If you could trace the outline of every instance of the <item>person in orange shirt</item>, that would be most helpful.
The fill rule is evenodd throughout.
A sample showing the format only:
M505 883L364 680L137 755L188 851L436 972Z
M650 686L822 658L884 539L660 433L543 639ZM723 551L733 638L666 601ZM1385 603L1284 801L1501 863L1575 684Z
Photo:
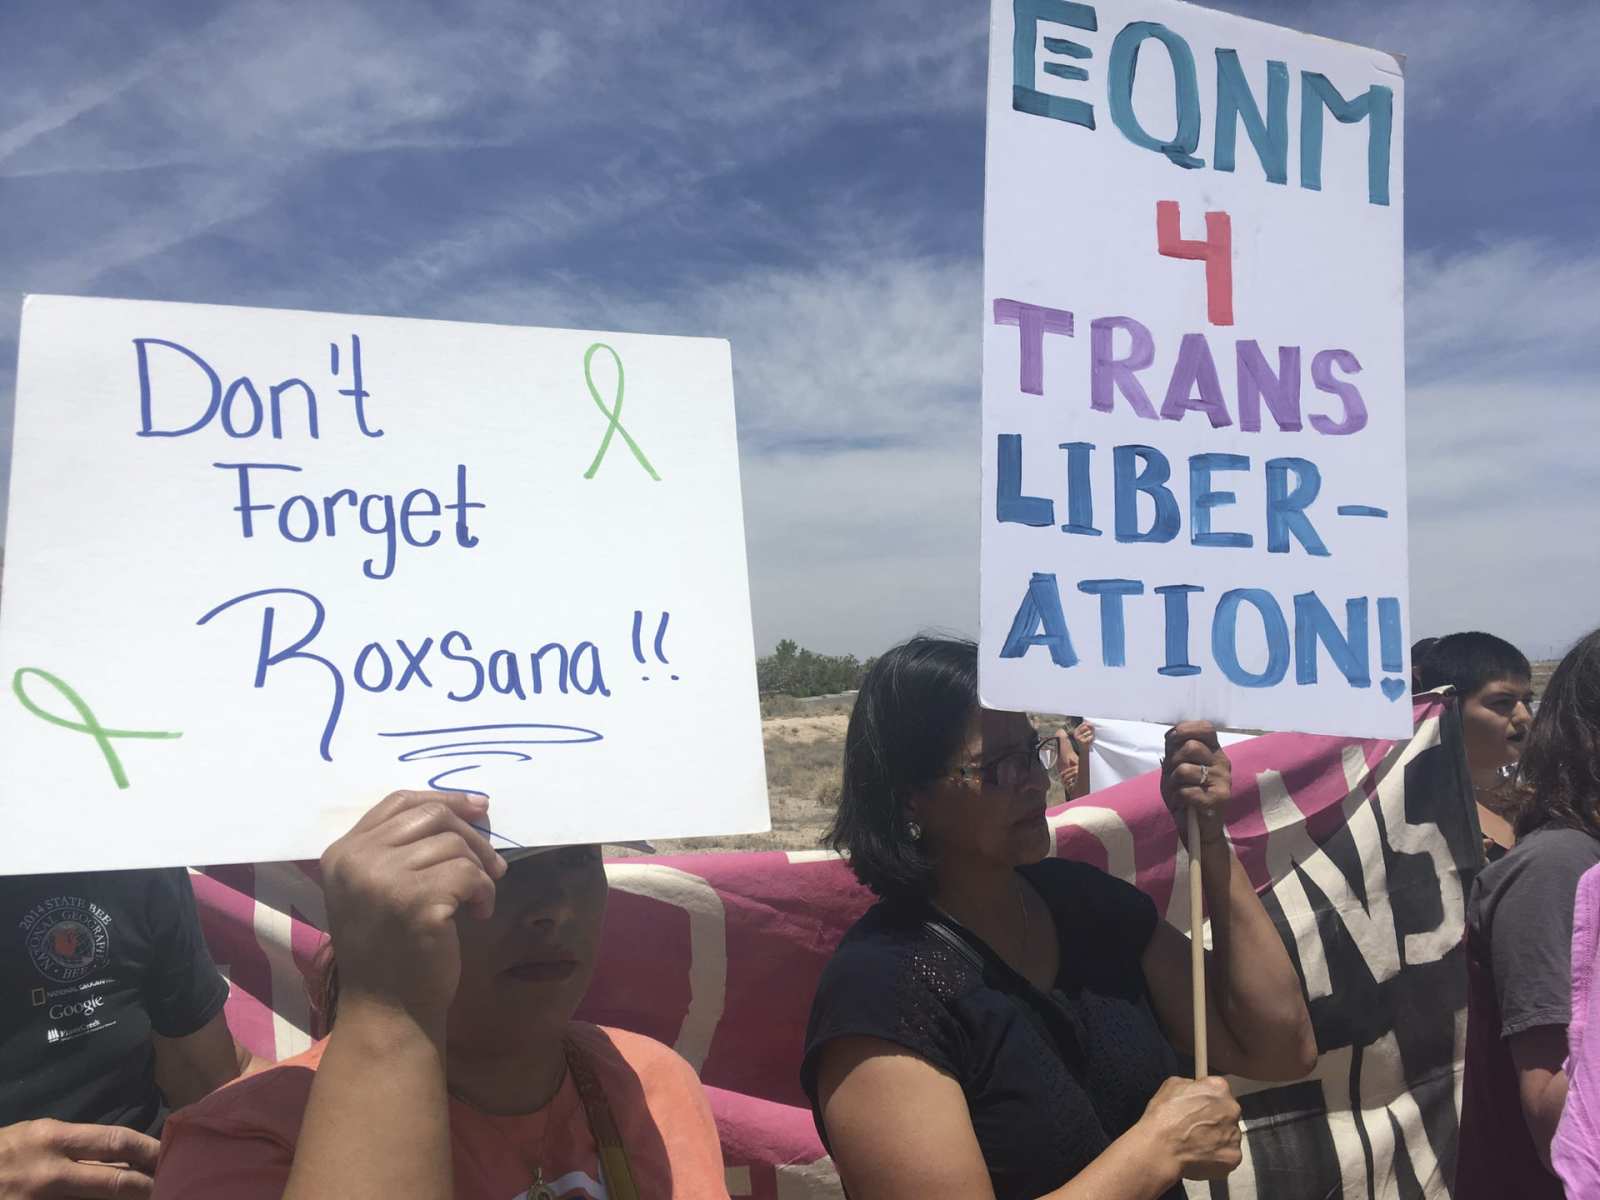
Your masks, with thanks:
M692 1068L668 1048L646 1037L573 1021L594 969L608 891L603 865L594 845L498 854L481 832L488 806L479 796L401 791L372 808L322 859L333 956L329 993L330 1035L312 1049L174 1114L165 1127L154 1192L155 1200L450 1200L696 1200L727 1197L718 1137L705 1095Z

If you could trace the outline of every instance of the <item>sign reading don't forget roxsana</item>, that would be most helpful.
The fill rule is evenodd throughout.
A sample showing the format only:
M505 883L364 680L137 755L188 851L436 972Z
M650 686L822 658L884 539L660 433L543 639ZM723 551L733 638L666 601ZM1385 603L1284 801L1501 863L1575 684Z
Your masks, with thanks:
M0 653L1 873L314 857L385 791L429 786L487 793L497 842L518 845L741 831L767 828L728 346L726 342L247 309L33 296L24 305Z
M1396 58L1168 0L1091 4L1059 0L995 0L992 13L985 218L981 691L990 706L1159 719L1206 716L1238 727L1379 736L1409 732L1402 260L1401 75Z

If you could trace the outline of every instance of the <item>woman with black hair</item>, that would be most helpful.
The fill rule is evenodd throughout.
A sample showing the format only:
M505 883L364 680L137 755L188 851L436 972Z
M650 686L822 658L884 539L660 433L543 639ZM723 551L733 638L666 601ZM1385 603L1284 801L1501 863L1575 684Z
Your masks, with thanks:
M1239 1109L1223 1079L1182 1080L1180 1056L1192 1043L1189 944L1135 888L1088 865L1049 858L1051 837L1043 811L1056 740L1040 737L1024 714L983 710L978 703L976 647L967 642L919 637L883 655L866 675L847 731L842 797L830 840L882 900L845 936L822 978L808 1027L803 1077L817 1124L852 1199L1155 1200L1183 1196L1180 1178L1221 1178L1240 1163ZM1292 1079L1309 1072L1317 1053L1300 985L1287 952L1223 834L1231 770L1210 726L1196 721L1169 730L1161 793L1176 815L1196 811L1214 943L1207 972L1210 1058L1220 1071L1267 1079Z
M1516 845L1477 876L1467 908L1468 1020L1460 1147L1455 1185L1456 1200L1511 1196L1524 1200L1561 1200L1564 1188L1550 1169L1550 1146L1566 1098L1567 1027L1570 1019L1573 904L1580 877L1600 861L1600 630L1595 630L1571 648L1549 680L1521 752L1518 777L1520 797Z

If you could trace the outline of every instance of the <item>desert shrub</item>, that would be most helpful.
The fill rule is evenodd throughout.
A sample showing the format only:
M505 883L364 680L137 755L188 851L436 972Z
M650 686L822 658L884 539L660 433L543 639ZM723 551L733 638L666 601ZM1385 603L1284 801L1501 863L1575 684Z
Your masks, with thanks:
M757 660L758 686L763 696L774 694L800 697L826 695L855 689L872 660L861 662L853 655L823 655L801 647L790 638L779 642L773 654Z

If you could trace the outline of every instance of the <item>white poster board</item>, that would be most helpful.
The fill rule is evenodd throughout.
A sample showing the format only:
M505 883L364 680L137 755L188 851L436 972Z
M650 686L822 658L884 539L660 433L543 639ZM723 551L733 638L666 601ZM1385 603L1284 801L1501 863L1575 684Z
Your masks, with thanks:
M1402 79L1394 57L1167 0L1092 5L1060 0L994 0L991 26L985 205L981 691L986 705L1167 721L1202 716L1236 727L1368 736L1409 734L1402 272Z
M724 341L36 295L24 305L0 642L1 874L314 857L389 790L432 786L485 793L498 846L550 844L765 830L768 824L728 345Z

